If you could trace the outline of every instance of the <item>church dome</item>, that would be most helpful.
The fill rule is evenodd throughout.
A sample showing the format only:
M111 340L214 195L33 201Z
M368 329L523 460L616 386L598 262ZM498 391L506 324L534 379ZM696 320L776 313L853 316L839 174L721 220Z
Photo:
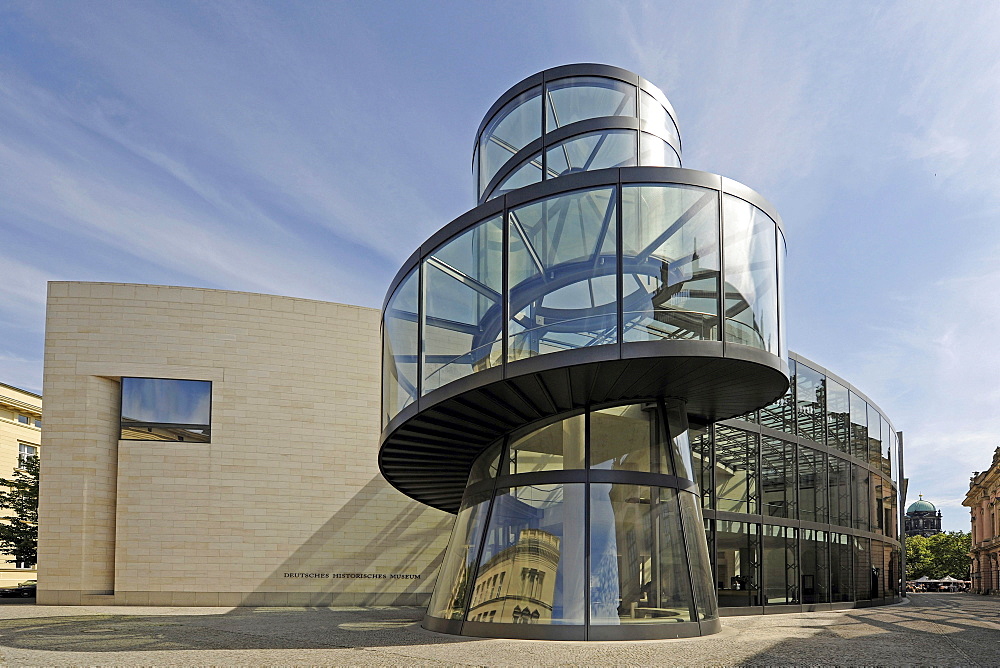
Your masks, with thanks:
M922 495L918 495L921 497L909 506L906 511L907 514L918 512L935 512L936 509L934 505L928 501L922 499Z

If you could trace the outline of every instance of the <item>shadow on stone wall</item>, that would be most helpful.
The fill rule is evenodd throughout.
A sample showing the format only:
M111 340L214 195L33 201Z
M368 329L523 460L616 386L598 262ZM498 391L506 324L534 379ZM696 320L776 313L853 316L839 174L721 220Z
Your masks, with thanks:
M409 499L390 486L380 475L376 475L261 583L257 590L243 598L241 605L426 605L454 522L454 516L425 506ZM360 573L387 577L359 579L333 577L338 575ZM325 575L330 577L288 577L288 573ZM411 576L407 578L394 578L390 576Z

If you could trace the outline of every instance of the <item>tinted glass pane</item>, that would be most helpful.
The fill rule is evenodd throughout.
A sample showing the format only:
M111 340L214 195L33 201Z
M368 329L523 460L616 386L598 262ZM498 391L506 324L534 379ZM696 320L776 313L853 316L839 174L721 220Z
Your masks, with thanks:
M583 624L585 580L584 559L584 536L585 484L555 484L498 490L476 579L467 619L471 621L548 624Z
M867 405L865 401L851 392L850 397L851 435L852 452L853 456L867 462L868 433L867 430Z
M847 389L835 381L828 378L826 383L827 397L827 417L828 445L832 446L845 453L850 454L850 410L849 393Z
M596 411L591 414L591 468L609 470L622 470L674 474L664 442L665 430L655 404L642 405L631 405Z
M716 454L715 471L716 506L718 510L743 513L757 513L757 435L746 431L718 425L715 429Z
M719 607L738 607L763 605L760 593L760 538L757 532L757 525L746 523L717 520L716 524L715 553L715 576Z
M493 199L513 190L542 181L542 167L541 154L537 154L512 172L492 190L488 199Z
M824 375L800 363L796 367L796 379L795 383L798 432L800 436L821 443L825 442L825 433L826 413L825 398L826 392L825 383L826 379Z
M718 199L715 191L693 187L649 185L624 187L623 192L622 232L623 244L623 301L625 341L672 339L695 339L718 340L718 299L720 263L718 237Z
M679 167L681 162L676 152L667 142L660 138L648 133L640 133L640 150L639 165L644 166L675 167Z
M806 447L800 447L798 463L799 511L801 520L805 521L826 523L828 519L827 514L827 466L825 454Z
M875 468L880 468L881 464L881 416L874 407L869 405L867 411L868 433L868 462Z
M786 333L785 303L784 296L784 283L785 269L786 247L784 236L780 228L776 227L777 251L777 292L779 335L779 353L781 358L787 360L788 358L788 347Z
M766 605L790 604L799 604L799 592L798 588L799 574L796 540L796 528L764 525L762 531L764 583Z
M712 478L713 465L712 458L711 430L704 426L691 425L689 432L692 456L696 479L701 493L703 508L714 508L714 484Z
M853 482L852 486L854 491L852 507L852 515L855 528L864 531L870 531L870 504L869 473L866 468L856 465L852 465L853 477Z
M417 398L418 320L418 272L412 271L400 284L386 306L383 317L383 427L401 410Z
M723 206L725 257L725 340L755 347L778 354L777 285L776 235L774 221L755 206L731 195L723 195Z
M795 492L796 482L795 457L795 444L768 437L761 437L761 467L762 513L769 516L794 519L797 517Z
M155 440L207 442L210 436L211 414L211 382L205 381L125 377L121 382L121 431L120 438L128 440Z
M820 603L830 602L830 561L829 546L826 532L803 529L800 533L801 567L801 600L803 604Z
M566 174L607 168L633 166L637 164L636 134L633 130L609 130L575 137L553 147L548 150L546 156L546 178L552 178Z
M759 419L761 425L782 431L791 434L795 434L795 393L796 363L790 359L789 363L790 373L790 386L782 397L770 405L759 410Z
M610 116L636 117L636 90L634 86L616 80L597 77L575 77L555 81L547 85L546 112L546 132L585 119Z
M829 484L830 523L851 528L852 471L850 463L837 457L830 456L828 460Z
M872 600L873 589L877 591L877 578L873 577L870 546L871 542L868 538L852 537L854 570L855 600Z
M509 215L510 254L509 259L510 316L509 329L510 361L563 350L617 342L615 192L612 187L593 190L575 192L527 205L511 211Z
M661 503L666 503L669 497L676 496L679 503L683 525L686 551L691 574L690 579L695 599L695 608L698 618L702 620L718 618L718 606L715 594L708 548L704 533L701 529L703 521L697 497L693 494L660 488Z
M489 504L488 494L465 499L456 519L451 538L439 571L436 585L426 612L432 616L445 619L461 619L464 614L469 584L472 578Z
M500 216L472 228L433 252L424 262L424 325L423 366L424 380L422 390L425 394L452 381L502 363L502 306L503 231Z
M511 442L504 474L517 474L551 470L576 469L585 468L585 416L579 415L549 425Z
M891 426L884 416L880 416L882 437L881 448L881 471L892 480L893 476L893 471L892 462L894 458L895 446L895 439Z
M591 484L591 548L590 605L591 625L692 621L693 600L675 491L634 485Z
M640 95L641 106L640 117L643 124L643 128L660 135L663 139L671 139L678 142L678 135L676 127L667 110L651 94L641 90Z
M854 592L852 558L852 544L849 536L844 534L830 533L831 586L830 584L832 602L845 602L854 600Z
M536 88L511 101L495 118L483 132L480 149L481 163L479 192L482 192L499 169L518 151L535 139L541 136L541 88Z

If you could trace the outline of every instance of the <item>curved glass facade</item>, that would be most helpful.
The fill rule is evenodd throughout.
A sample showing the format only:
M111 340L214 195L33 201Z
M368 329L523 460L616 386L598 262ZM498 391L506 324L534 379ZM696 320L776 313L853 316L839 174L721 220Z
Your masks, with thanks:
M474 152L474 169L479 203L524 186L571 173L615 167L636 166L680 167L681 163L680 137L673 111L663 94L654 86L630 73L606 71L600 76L560 76L558 70L546 72L545 82L515 93L492 117L479 134Z
M432 627L477 635L517 635L511 624L562 627L561 637L581 639L607 637L611 627L646 627L617 637L652 637L648 627L666 624L685 635L699 635L703 625L717 626L718 616L695 481L684 406L657 402L594 410L512 435L489 447L475 463L428 613Z
M458 514L423 625L432 630L478 636L588 640L686 637L717 632L720 614L823 609L891 602L899 596L900 556L897 520L898 436L885 416L853 386L788 351L782 314L785 239L781 221L768 202L747 187L715 175L680 168L680 138L672 109L660 91L632 73L601 65L574 65L547 70L518 83L496 102L478 132L473 165L479 206L441 229L409 259L392 283L383 311L383 392L380 467L387 480L414 499Z
M719 606L723 613L746 613L751 608L847 603L889 603L901 596L901 546L899 541L897 476L899 468L898 436L880 410L847 386L845 382L802 357L792 355L793 382L787 394L773 404L736 419L722 421L703 430L693 451L713 561ZM865 416L864 426L878 424L877 439L865 432L865 449L850 449L851 399L858 420ZM861 424L855 424L853 432L860 434Z
M761 208L721 189L692 184L628 182L649 172L607 169L606 186L571 190L509 206L463 228L451 238L424 252L417 269L398 284L384 311L384 383L383 426L418 397L481 370L553 352L640 341L688 340L721 341L749 346L778 356L783 349L779 333L780 258L785 252L779 226ZM661 177L681 180L683 176L669 171Z

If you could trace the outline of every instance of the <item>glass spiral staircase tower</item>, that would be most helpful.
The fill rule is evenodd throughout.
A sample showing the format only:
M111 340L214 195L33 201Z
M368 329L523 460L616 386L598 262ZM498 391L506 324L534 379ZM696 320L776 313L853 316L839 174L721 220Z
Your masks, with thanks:
M686 637L713 633L721 629L688 428L752 412L783 396L789 387L789 366L782 325L782 273L785 245L780 219L769 203L747 187L718 175L681 168L681 141L673 109L659 89L633 73L604 65L569 65L534 74L508 90L492 107L478 130L473 163L478 206L441 229L410 256L391 284L383 308L383 385L380 466L385 478L405 495L458 516L423 624L429 629L473 636L595 640Z

